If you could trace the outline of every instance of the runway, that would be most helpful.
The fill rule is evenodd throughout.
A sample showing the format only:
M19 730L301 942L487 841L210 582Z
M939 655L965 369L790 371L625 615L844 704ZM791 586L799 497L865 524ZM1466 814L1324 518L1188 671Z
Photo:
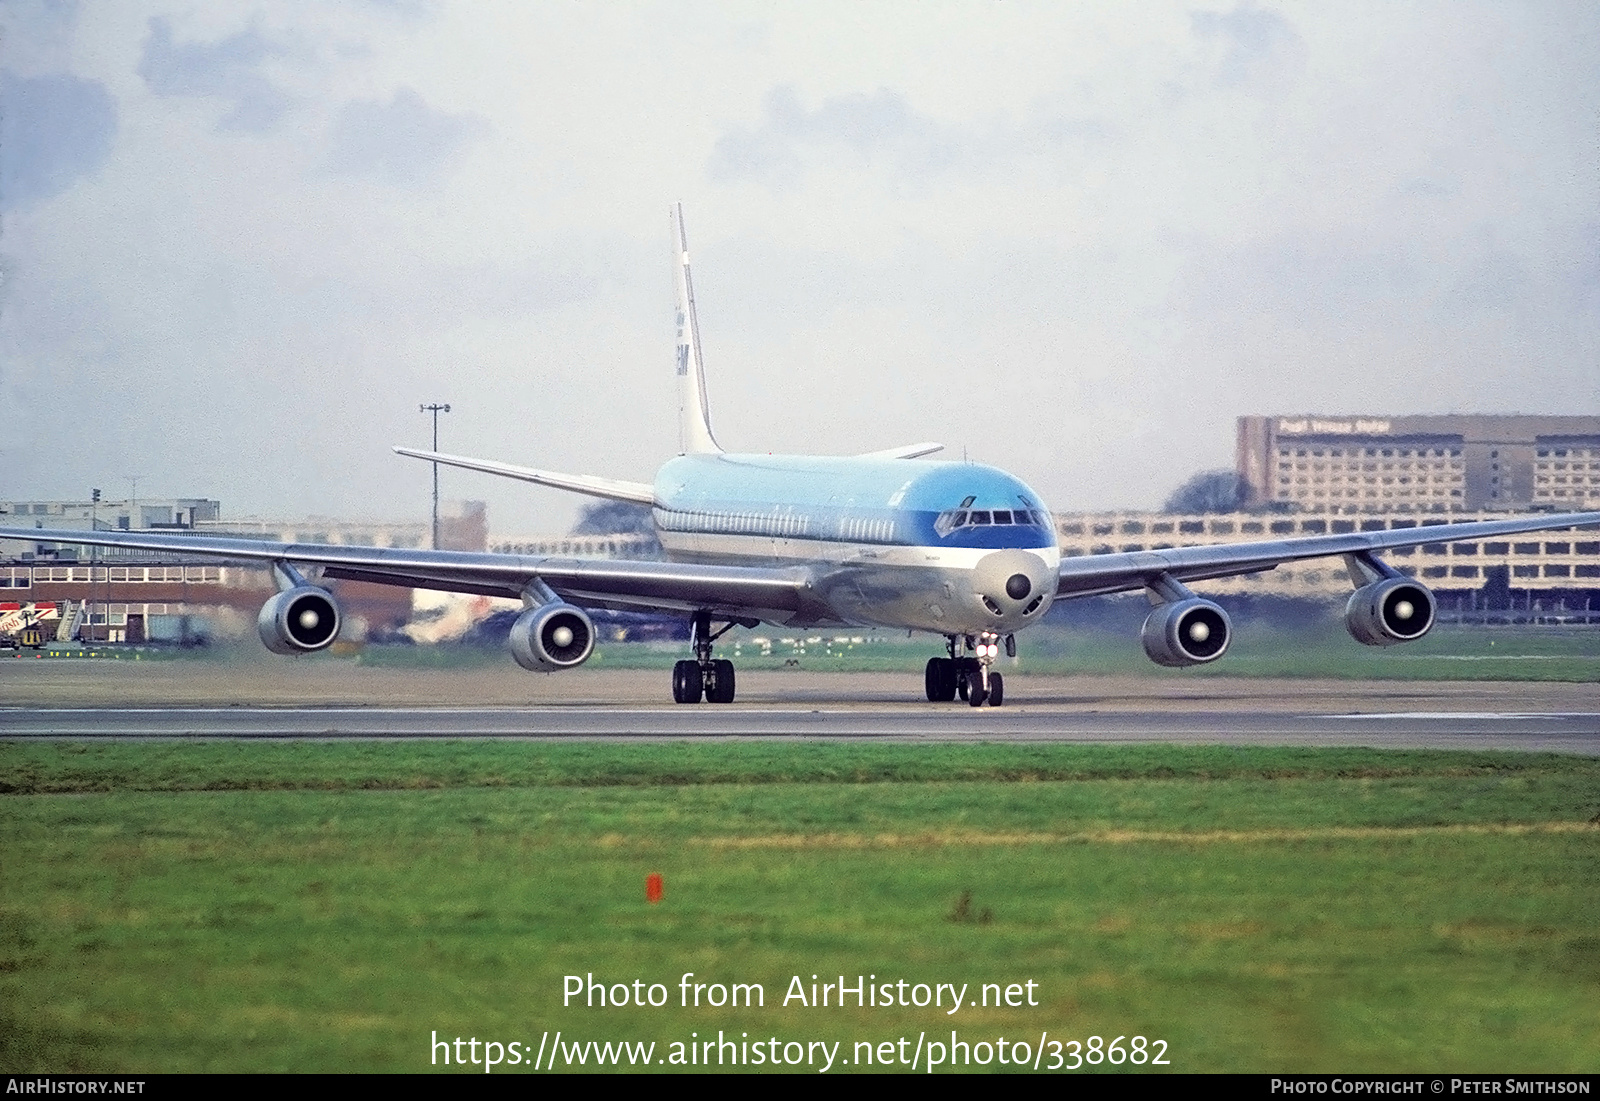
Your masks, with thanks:
M338 738L680 740L686 739L859 740L950 742L1165 743L1521 750L1600 755L1600 686L1592 683L1078 676L1023 676L1009 679L1006 705L1000 708L930 703L921 698L921 674L753 671L740 677L740 698L732 705L666 703L664 671L586 669L554 676L529 676L513 669L371 669L348 662L0 662L0 739L334 739Z
M1515 750L1600 755L1600 712L1487 712L1281 713L1244 709L1101 711L1047 706L1021 706L996 709L921 704L896 707L614 707L562 706L531 708L0 708L0 738L147 739L333 739L337 738L478 739L708 740L729 738L956 742L975 741L1082 743L1181 743Z

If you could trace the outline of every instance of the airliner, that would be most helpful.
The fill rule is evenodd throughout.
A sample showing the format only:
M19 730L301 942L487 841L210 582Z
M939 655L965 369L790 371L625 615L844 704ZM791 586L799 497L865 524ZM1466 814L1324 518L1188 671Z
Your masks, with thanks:
M270 564L279 590L259 611L259 635L269 651L289 655L323 651L338 637L342 616L332 592L306 575L519 599L525 605L508 634L510 654L525 670L555 672L580 666L594 653L595 627L585 609L670 611L688 616L694 656L674 664L672 698L679 704L733 702L736 680L733 662L715 656L715 643L734 626L896 628L943 637L943 653L927 660L923 684L928 701L1001 706L1006 691L996 658L1016 653L1016 634L1042 620L1054 601L1143 589L1154 606L1140 629L1143 651L1158 665L1183 668L1215 662L1228 650L1234 629L1224 608L1189 589L1190 583L1269 570L1286 562L1341 556L1354 586L1344 612L1348 631L1359 643L1383 647L1420 639L1435 622L1437 603L1431 590L1378 557L1385 550L1600 523L1600 511L1270 541L1061 557L1052 514L1036 492L1007 471L972 462L922 461L942 446L925 442L843 458L724 452L712 430L682 205L671 211L677 302L676 366L681 453L661 466L652 484L552 471L395 446L405 456L602 498L649 506L667 560L646 562L272 542L185 534L0 528L0 536L34 541L111 546Z

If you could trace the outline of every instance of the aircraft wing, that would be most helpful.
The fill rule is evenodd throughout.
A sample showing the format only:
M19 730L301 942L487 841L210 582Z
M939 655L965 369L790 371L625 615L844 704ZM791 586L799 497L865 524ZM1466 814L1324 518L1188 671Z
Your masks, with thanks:
M478 459L395 446L393 450L399 454L428 461L501 476L588 495L646 505L654 504L653 485L588 475L567 474L522 467L495 461Z
M511 598L516 600L535 579L543 582L558 595L585 606L624 609L708 610L717 617L762 619L779 622L816 615L823 607L812 595L812 577L804 568L764 568L527 556L488 553L271 542L235 537L139 532L91 532L29 528L0 528L0 538L83 545L111 546L248 563L280 562L322 567L323 577Z
M1082 556L1064 559L1059 566L1058 597L1089 596L1144 588L1162 572L1183 583L1265 571L1287 562L1456 541L1470 541L1505 535L1600 525L1600 511L1491 521L1430 525L1404 529L1339 534L1257 542L1210 545Z

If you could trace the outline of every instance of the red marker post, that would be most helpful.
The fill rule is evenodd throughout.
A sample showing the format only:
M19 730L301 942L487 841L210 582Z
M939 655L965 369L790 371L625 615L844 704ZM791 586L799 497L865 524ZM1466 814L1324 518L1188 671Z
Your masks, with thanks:
M663 877L658 873L649 873L646 878L645 893L647 902L652 904L659 903L663 896Z

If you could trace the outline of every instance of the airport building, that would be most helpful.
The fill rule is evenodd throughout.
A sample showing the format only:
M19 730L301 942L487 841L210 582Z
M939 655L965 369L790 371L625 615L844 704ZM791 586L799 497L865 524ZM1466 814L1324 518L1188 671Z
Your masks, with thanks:
M0 525L75 530L125 531L144 530L168 532L193 530L218 518L221 510L220 502L212 499L167 498L134 500L0 500ZM35 544L14 540L0 540L0 555L7 559L23 560L88 558L90 549L51 544ZM100 548L93 556L104 559L131 553L111 548Z
M1248 507L1268 507L1331 514L1398 514L1592 510L1600 507L1600 416L1351 416L1241 416L1237 422L1236 466Z
M1438 593L1445 607L1465 611L1517 608L1600 612L1600 527L1538 533L1474 542L1444 542L1384 551L1381 556L1403 574L1419 579ZM1360 531L1376 531L1505 518L1504 513L1487 511L1424 518L1413 515L1353 515L1325 512L1182 515L1128 512L1056 515L1058 535L1063 557L1163 549L1182 546L1295 538ZM1194 583L1207 594L1269 596L1326 600L1347 596L1354 588L1341 558L1323 558L1288 564L1261 573Z
M52 603L70 611L61 618L64 638L114 642L193 641L210 637L240 637L251 633L260 606L276 589L266 566L218 564L215 558L197 561L179 554L13 540L0 541L0 603ZM76 530L190 532L284 542L308 542L407 548L426 547L432 539L429 522L350 521L321 517L298 521L254 519L222 520L220 502L210 499L175 499L152 501L0 501L0 523ZM412 590L351 581L331 581L347 617L346 639L397 631L412 617ZM440 502L440 545L448 549L483 551L487 544L487 509L482 501Z
M195 524L196 532L288 543L306 543L410 549L427 548L431 543L431 521L402 522L347 520L321 516L297 520L249 517L227 520L214 517ZM439 522L439 549L482 552L489 546L486 502L475 500L440 501Z

